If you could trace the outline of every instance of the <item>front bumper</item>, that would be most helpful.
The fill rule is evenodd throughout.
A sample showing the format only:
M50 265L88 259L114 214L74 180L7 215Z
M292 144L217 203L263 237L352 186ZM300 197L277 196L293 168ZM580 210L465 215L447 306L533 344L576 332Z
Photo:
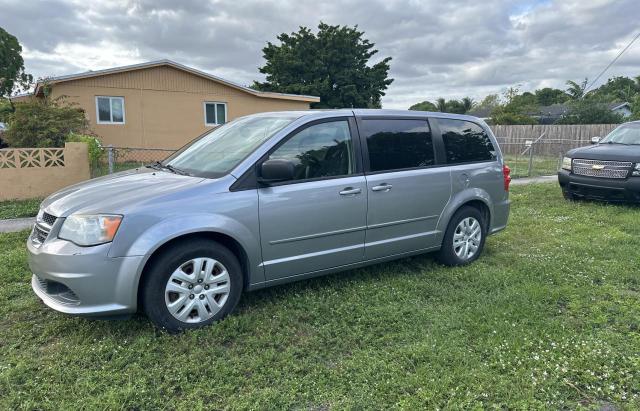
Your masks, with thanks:
M623 179L615 179L585 176L573 174L566 170L560 170L558 173L558 181L563 191L573 197L597 200L617 202L640 202L640 177L630 177Z
M72 315L93 316L108 316L134 313L137 308L137 284L144 256L114 258L107 255L110 244L105 244L93 247L80 247L67 241L51 238L39 246L32 243L31 239L27 239L28 263L33 274L32 287L37 296L48 306L57 311Z

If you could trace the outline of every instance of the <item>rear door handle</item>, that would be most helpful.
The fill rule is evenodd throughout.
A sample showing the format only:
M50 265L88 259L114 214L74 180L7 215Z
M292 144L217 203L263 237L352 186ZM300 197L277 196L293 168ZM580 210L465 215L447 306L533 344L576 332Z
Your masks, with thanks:
M338 193L343 196L344 196L360 194L362 190L359 188L347 187Z
M391 184L383 183L383 184L376 186L372 187L372 191L376 192L379 191L389 191L393 187Z

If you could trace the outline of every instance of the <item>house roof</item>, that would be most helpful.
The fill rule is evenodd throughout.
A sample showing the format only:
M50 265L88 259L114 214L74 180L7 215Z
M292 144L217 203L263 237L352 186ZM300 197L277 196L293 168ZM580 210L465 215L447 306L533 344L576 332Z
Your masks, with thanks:
M200 70L195 69L167 59L100 70L47 78L47 83L51 84L112 74L163 66L167 66L199 76L251 94L257 97L283 99L310 102L320 102L320 97L314 96L290 94L258 91L231 81L227 80ZM36 86L34 93L36 95L40 94L43 83L39 82Z
M610 103L608 104L608 108L613 111L619 109L623 107L631 108L631 106L629 102L619 102L615 103Z
M568 113L570 109L567 105L563 104L554 104L546 106L542 106L534 113L529 114L549 117L559 117Z

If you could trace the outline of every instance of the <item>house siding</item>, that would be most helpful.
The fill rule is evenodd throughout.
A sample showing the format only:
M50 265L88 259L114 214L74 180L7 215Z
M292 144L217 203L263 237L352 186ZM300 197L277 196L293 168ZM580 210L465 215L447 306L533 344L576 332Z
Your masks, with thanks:
M203 103L209 101L227 103L228 121L241 116L259 112L309 109L309 102L284 99L259 97L245 91L168 66L160 66L61 82L52 85L52 97L65 96L66 100L77 104L84 109L92 130L97 134L105 145L109 144L120 147L133 147L177 149L212 127L205 126ZM96 96L124 96L125 116L125 124L96 124Z

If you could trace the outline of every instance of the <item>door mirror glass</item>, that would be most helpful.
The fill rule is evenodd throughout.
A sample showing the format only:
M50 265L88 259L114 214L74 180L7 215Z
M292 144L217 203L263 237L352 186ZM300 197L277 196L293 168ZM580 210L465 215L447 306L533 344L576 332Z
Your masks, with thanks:
M596 136L591 138L591 144L598 144L600 142L601 138L598 136Z
M270 159L261 164L260 182L278 182L292 180L294 176L294 165L291 161L283 159Z

